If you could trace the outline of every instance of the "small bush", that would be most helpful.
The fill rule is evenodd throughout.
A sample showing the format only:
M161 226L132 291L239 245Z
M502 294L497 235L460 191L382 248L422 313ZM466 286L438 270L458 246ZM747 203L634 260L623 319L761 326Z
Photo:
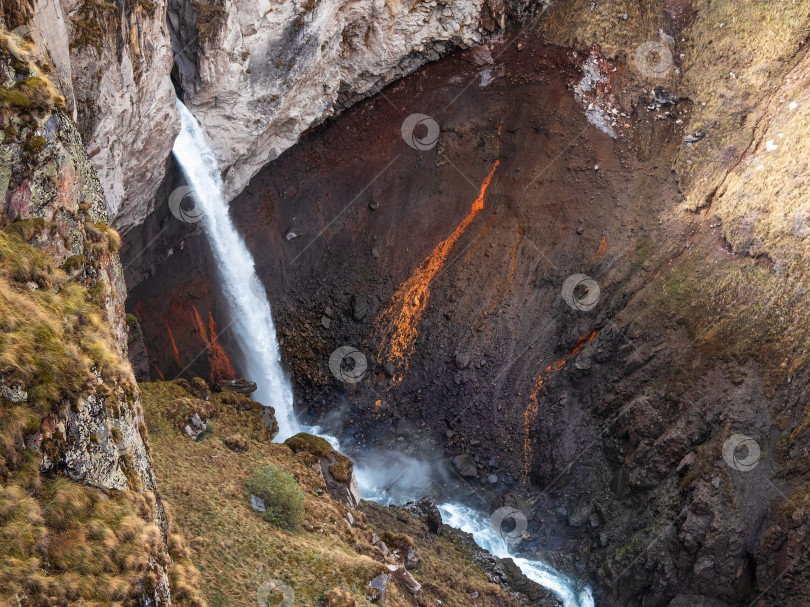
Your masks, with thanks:
M294 477L277 466L271 464L265 467L255 470L246 485L248 493L264 501L265 510L262 515L266 521L276 526L292 531L298 529L304 522L304 508L305 496Z
M126 323L127 327L131 330L136 330L138 327L138 320L135 315L131 313L127 313L125 317L126 319Z

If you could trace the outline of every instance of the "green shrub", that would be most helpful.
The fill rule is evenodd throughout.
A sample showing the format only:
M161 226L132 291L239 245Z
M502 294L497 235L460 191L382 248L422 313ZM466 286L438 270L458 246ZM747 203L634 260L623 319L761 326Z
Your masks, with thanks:
M125 319L126 317L126 323L127 327L131 330L136 330L138 327L138 320L135 315L131 313L127 313Z
M248 493L264 501L265 510L262 516L268 522L274 525L291 531L299 528L304 522L304 508L305 496L294 477L276 465L270 464L265 467L256 469L246 485Z

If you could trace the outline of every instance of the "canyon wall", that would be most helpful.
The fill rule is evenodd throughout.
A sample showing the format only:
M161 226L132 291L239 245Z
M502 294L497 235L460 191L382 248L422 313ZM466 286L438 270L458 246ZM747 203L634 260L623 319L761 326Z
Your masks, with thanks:
M139 225L155 210L155 195L166 174L166 161L179 128L170 73L175 66L174 76L186 102L208 131L223 169L229 196L238 193L261 167L296 142L301 133L420 66L455 49L476 44L501 30L510 18L523 18L528 2L485 1L446 3L360 2L348 5L338 2L203 2L152 0L85 1L15 0L2 8L7 27L32 41L53 70L53 80L67 101L102 185L113 225L123 233Z
M810 528L805 284L806 100L808 6L786 4L778 19L767 2L748 3L744 20L736 3L670 2L602 6L574 1L553 6L518 35L470 49L423 68L315 131L260 172L231 205L272 302L300 413L335 430L358 448L403 450L413 458L432 454L424 445L441 445L447 465L468 483L471 495L494 508L524 496L528 530L518 549L536 553L593 584L599 605L805 605L809 564L802 546ZM142 319L155 366L171 374L190 364L196 375L210 372L206 358L176 360L167 346L165 325L187 346L205 347L192 310L226 325L215 288L205 278L207 247L192 225L179 226L172 255L153 253L137 275L155 275L135 288L130 303ZM425 112L441 127L436 143L420 150L401 134L404 121L415 111ZM329 361L347 345L365 373ZM645 47L670 61L645 60Z

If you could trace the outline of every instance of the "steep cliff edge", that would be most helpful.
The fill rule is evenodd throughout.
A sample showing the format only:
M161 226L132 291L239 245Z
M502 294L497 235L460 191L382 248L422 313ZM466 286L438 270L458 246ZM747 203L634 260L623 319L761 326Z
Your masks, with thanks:
M84 602L136 601L144 605L169 605L177 573L193 570L182 552L182 539L175 536L157 491L137 386L127 361L123 304L126 293L118 253L120 236L108 226L104 194L65 101L47 78L45 64L24 61L31 49L22 39L4 31L0 33L0 116L3 128L0 146L0 187L3 203L0 232L0 471L2 478L0 596L19 605L45 605ZM179 591L173 604L199 604L194 592Z
M9 30L18 33L35 44L25 53L51 68L53 82L66 100L66 110L75 120L91 161L100 179L109 215L117 229L125 231L142 222L154 209L154 195L164 177L165 164L180 125L174 103L174 91L169 78L173 60L166 22L166 0L122 1L70 0L55 3L48 0L16 0L3 5L2 14Z
M177 74L186 102L208 133L224 174L228 199L239 193L263 166L294 144L302 133L426 63L457 49L475 45L502 31L507 22L524 17L531 0L459 0L454 2L374 0L347 3L335 0L296 2L253 1L189 2L174 0L169 4L169 20L177 56Z

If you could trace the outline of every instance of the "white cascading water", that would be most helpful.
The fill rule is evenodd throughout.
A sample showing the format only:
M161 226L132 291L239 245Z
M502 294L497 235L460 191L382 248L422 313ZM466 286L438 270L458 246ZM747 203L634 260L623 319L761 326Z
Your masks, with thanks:
M178 98L177 105L181 118L181 131L174 144L173 152L184 173L202 213L202 222L217 264L221 288L226 298L234 332L243 357L243 369L249 379L258 385L253 397L260 402L274 407L280 430L277 439L283 440L302 430L321 434L317 428L302 427L296 419L293 410L292 388L282 370L279 349L269 301L256 273L253 258L231 221L217 162L197 121ZM446 503L439 506L445 523L472 534L478 545L498 557L510 557L507 543L491 526L485 515L460 503ZM552 591L562 599L565 607L593 607L594 603L589 589L576 590L574 582L541 562L512 556L514 561L527 577ZM390 501L385 489L391 484L378 475L365 473L359 465L357 469L363 498L384 503ZM323 435L337 450L340 446L336 438ZM417 499L423 496L410 495L407 499ZM418 490L412 486L410 492Z
M243 359L242 369L248 378L258 385L253 397L259 402L274 407L279 427L278 440L283 440L297 433L300 429L293 412L292 388L282 370L279 349L269 301L255 271L254 260L234 226L229 215L229 207L223 196L223 186L216 158L206 142L204 134L197 121L179 98L176 103L181 117L181 130L174 144L173 152L194 194L196 202L202 212L202 223L213 253L220 279L219 283L226 299L234 333Z

